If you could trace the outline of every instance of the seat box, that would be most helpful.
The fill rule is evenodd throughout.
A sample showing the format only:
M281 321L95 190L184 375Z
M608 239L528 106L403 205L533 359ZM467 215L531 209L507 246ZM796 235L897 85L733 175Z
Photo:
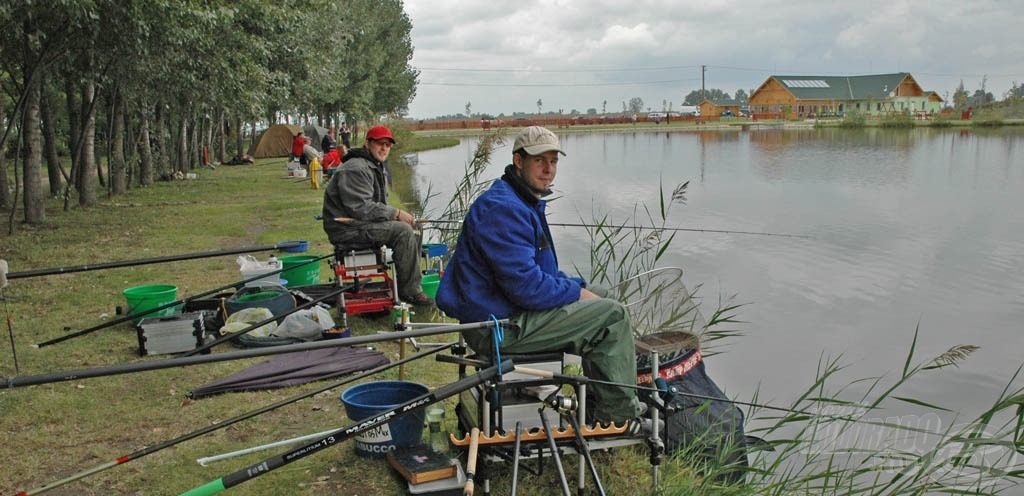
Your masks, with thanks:
M141 356L179 353L192 350L202 345L205 339L205 311L196 311L165 317L143 319L137 327L139 350Z

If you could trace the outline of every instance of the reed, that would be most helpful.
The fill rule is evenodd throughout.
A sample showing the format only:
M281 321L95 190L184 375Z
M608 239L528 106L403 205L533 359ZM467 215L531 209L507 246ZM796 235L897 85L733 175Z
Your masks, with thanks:
M1007 387L990 407L970 421L958 423L958 415L950 409L904 395L900 392L921 375L938 373L967 360L977 347L968 344L958 344L937 356L916 362L918 330L915 330L905 359L894 379L885 375L844 381L843 356L819 358L818 372L793 402L781 406L762 404L756 392L750 400L735 400L746 405L746 422L753 438L746 447L750 461L749 468L733 464L737 454L728 449L708 449L716 440L696 438L690 447L672 455L662 483L661 494L997 494L1018 492L1023 472L1017 458L1024 440L1024 391ZM700 284L688 290L683 282L683 269L658 267L675 238L671 231L663 229L675 208L685 206L687 182L668 190L660 186L656 209L638 203L629 219L614 219L608 213L591 212L592 220L581 218L589 236L589 267L575 266L589 281L614 288L616 297L629 306L631 318L638 336L653 332L688 332L699 335L703 347L716 343L723 348L728 339L742 339L736 296L719 296L707 320L701 316ZM490 157L488 140L482 140L457 193L444 212L457 220L483 187L478 180L486 159ZM614 487L634 493L644 483L637 481L645 469L644 448L626 448L615 460L635 473L628 479L640 485ZM885 412L908 404L930 413L894 418ZM942 429L939 413L953 419ZM728 483L743 470L742 483Z

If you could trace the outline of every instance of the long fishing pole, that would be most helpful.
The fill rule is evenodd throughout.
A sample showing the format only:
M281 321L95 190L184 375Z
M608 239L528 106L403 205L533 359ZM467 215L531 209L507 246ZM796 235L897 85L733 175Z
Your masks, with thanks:
M270 472L283 466L330 447L335 446L358 434L377 427L459 393L481 385L504 373L513 370L511 359L505 361L419 396L373 417L360 421L347 427L336 430L310 443L272 457L182 493L182 496L207 496L218 493Z
M454 342L438 348L428 350L395 362L383 365L337 382L328 385L272 404L202 428L170 440L115 458L115 459L56 481L50 482L33 489L16 493L16 496L28 496L42 493L102 471L143 457L245 420L333 389L374 375L392 368L449 348L458 342Z
M503 320L432 327L418 330L396 331L386 333L316 341L269 347L256 348L213 354L184 357L179 357L143 362L137 362L29 376L0 378L0 389L4 389L98 377L210 363L262 356L275 355L289 352L358 345L376 342L397 340L479 329L486 329L496 325L508 325L507 319Z
M181 305L202 297L232 288L236 288L250 282L262 279L270 275L297 268L333 256L331 253L308 261L297 264L286 269L283 268L268 272L255 275L249 278L194 295L190 297L157 306L153 308L121 317L89 328L74 332L40 343L33 345L36 349L58 343L99 330L143 317L165 309Z
M674 389L670 390L662 378L658 377L655 386L646 386L626 384L588 378L584 376L562 374L545 370L516 366L514 370L518 373L570 383L591 384L600 384L626 388L657 394L664 393L708 401L722 401L750 407L776 411L793 414L805 415L812 418L818 417L831 420L836 420L855 423L866 423L870 425L889 426L894 424L859 419L841 415L835 415L798 409L773 406L768 404L749 402L680 391ZM902 429L931 434L937 433L913 427L902 427Z
M573 223L549 223L548 226L565 227L574 227L593 228L616 229L650 230L657 231L690 232L715 233L722 234L735 234L769 236L786 237L809 239L814 239L811 236L803 235L780 233L725 230L694 228L680 228L626 225ZM422 219L417 222L425 224L433 223L438 224L461 224L463 221Z
M42 276L46 275L61 274L121 267L126 267L150 264L210 257L225 255L300 247L301 241L289 241L270 245L185 254L151 258L110 262L96 264L32 270L28 271L7 273L7 279L13 279Z

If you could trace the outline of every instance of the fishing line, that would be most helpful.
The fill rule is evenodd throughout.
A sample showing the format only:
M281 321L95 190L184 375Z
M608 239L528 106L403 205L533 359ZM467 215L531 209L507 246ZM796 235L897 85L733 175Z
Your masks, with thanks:
M389 369L430 355L453 346L458 342L453 342L388 364L382 365L362 373L311 391L276 402L272 404L205 427L192 432L120 457L87 470L82 471L60 480L47 483L34 489L17 493L16 496L28 496L42 493L118 465L132 461L184 442L229 426L242 421L336 388L371 376Z
M694 228L679 228L646 226L624 225L614 225L575 223L548 223L549 226L566 227L576 227L615 230L625 229L642 230L684 232L694 232L728 234L737 234L766 236L787 237L809 239L813 239L813 236L781 233L743 231ZM418 223L453 224L461 224L463 221L446 220L420 219Z

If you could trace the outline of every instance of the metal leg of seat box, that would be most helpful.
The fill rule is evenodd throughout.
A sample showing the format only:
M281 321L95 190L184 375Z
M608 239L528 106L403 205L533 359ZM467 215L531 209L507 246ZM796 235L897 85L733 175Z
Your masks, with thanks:
M515 436L513 458L513 470L510 496L515 496L517 488L519 467L522 426L521 422L517 421L515 425L514 436Z
M544 413L545 405L538 409L538 411L543 428L548 441L549 446L552 452L552 457L554 461L564 496L571 496L571 492L567 480L566 474L563 467L559 450L549 423Z

